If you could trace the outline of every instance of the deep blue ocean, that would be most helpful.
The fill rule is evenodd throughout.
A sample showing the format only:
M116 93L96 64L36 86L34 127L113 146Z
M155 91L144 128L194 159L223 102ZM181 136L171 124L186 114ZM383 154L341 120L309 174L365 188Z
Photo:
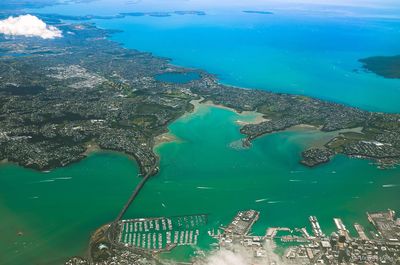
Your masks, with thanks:
M270 9L263 8L262 10L273 11L273 15L251 14L243 13L242 10L255 9L260 11L260 7L211 8L201 9L201 5L197 9L206 11L206 16L172 14L168 17L141 16L107 20L93 20L99 27L124 31L114 35L113 39L130 48L151 52L158 56L171 58L173 64L189 67L200 68L218 75L222 83L250 88L255 88L287 93L302 94L342 103L368 110L390 112L400 112L400 80L386 79L364 71L358 60L370 56L400 54L400 19L395 16L396 10L377 8L324 7L303 5L299 7L272 5ZM146 3L96 1L86 4L60 5L41 9L40 12L79 15L91 14L98 15L115 15L121 12L136 12L186 10L192 6L187 7L176 1L169 5Z

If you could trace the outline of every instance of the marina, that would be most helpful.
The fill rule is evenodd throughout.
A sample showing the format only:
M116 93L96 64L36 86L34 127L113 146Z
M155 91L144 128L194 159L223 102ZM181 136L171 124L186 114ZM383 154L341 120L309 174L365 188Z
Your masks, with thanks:
M196 246L198 243L198 238L200 234L200 230L207 224L207 215L188 215L168 218L164 217L154 218L145 218L122 220L118 224L120 231L118 238L118 243L130 248L160 252L165 251L169 251L178 246Z
M225 231L217 228L222 223L228 223L235 212L241 209L255 209L262 216L252 231L247 230L246 245L258 246L260 237L248 240L252 234L259 235L267 234L266 227L299 226L298 230L310 243L315 237L318 244L294 250L287 256L318 260L318 251L324 251L328 241L318 238L316 233L308 228L308 216L315 213L327 236L333 231L339 233L332 219L333 214L341 217L344 223L359 222L358 236L361 241L378 240L386 244L381 235L394 240L387 234L397 230L391 226L380 226L395 223L372 213L388 208L399 210L399 168L382 171L376 170L371 161L337 157L328 165L310 170L298 164L300 150L312 145L324 133L318 132L285 132L268 135L253 142L250 150L235 150L227 147L229 143L240 140L242 136L232 121L238 119L238 115L209 107L200 113L176 120L167 129L183 141L176 143L168 143L157 149L161 162L159 175L147 183L133 210L128 210L126 218L183 215L187 213L206 212L212 217L208 220L217 230L213 235L220 236ZM121 31L111 38L128 48L133 48L171 58L174 65L184 65L202 68L218 75L227 84L271 89L280 92L310 95L367 109L388 112L398 112L398 80L389 80L361 70L358 58L382 54L394 54L399 53L398 22L379 17L364 19L362 15L355 19L346 18L346 25L342 18L311 16L306 18L305 27L298 27L299 14L277 14L265 18L270 26L266 27L257 16L247 14L244 18L231 11L227 16L209 15L199 17L179 16L160 18L146 16L92 21L101 28ZM83 253L87 246L87 237L94 229L114 219L115 210L125 202L131 191L131 187L142 179L132 176L140 173L139 166L130 158L117 154L96 153L81 161L46 173L47 175L8 163L2 163L0 169L0 214L2 221L0 247L0 263L5 265L62 263L66 257ZM175 228L171 231L154 222L133 226L131 231L118 237L122 246L154 251L170 245L195 241L196 228ZM113 15L132 7L128 5L113 5L103 10L95 5L81 3L77 6L72 2L68 5L51 6L35 12L45 12L49 14L96 15L104 11ZM282 241L299 240L286 231L275 230L269 237ZM364 214L368 210L371 214L371 223L378 224L379 230L371 232ZM358 243L358 237L352 237L350 242L369 247L375 246ZM321 34L320 43L314 40L315 30ZM188 82L180 78L167 77L175 82ZM183 22L188 28L171 26ZM295 182L290 172L297 172ZM64 182L56 179L74 177ZM105 109L118 107L104 104ZM248 25L254 25L254 29L249 32ZM260 247L259 256L266 255ZM238 45L226 50L226 45ZM369 148L373 143L368 142L364 145ZM139 153L144 158L148 153Z

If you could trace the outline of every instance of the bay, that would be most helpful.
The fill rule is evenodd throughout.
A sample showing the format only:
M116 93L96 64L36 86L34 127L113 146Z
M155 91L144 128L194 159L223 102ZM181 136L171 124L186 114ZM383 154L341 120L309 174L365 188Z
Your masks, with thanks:
M237 210L254 209L261 211L261 218L254 228L255 233L264 234L266 226L306 226L308 215L317 215L326 234L334 230L333 217L341 217L347 226L356 221L368 227L365 211L382 210L389 208L400 211L400 169L379 170L368 161L338 156L330 163L311 169L298 164L303 149L321 142L328 137L325 133L310 129L299 129L276 133L255 140L251 149L239 149L241 136L237 120L252 121L257 115L247 113L241 115L226 109L203 104L196 112L184 116L169 126L170 131L179 141L161 144L155 149L161 158L160 173L151 179L127 213L127 217L168 216L201 213L209 214L209 228L228 223ZM313 96L375 111L400 112L400 80L390 80L363 71L357 59L377 55L391 55L400 53L400 21L385 14L354 14L351 8L339 13L320 8L318 12L305 12L301 9L279 8L275 6L274 15L243 14L240 9L206 9L207 16L132 17L93 21L102 28L124 30L111 38L127 47L149 52L172 59L172 63L187 67L200 68L218 75L222 82L232 85ZM97 152L80 162L48 173L40 173L11 164L0 164L0 263L8 265L29 264L59 264L69 256L84 254L91 231L113 219L139 180L136 162L125 156L115 153ZM119 12L140 11L163 11L164 5L131 5L121 2L104 5L94 2L46 7L38 12L80 15L114 15ZM178 1L172 8L181 9L182 2ZM203 239L202 246L207 245L207 239Z
M293 226L300 227L308 225L307 217L312 214L319 218L323 230L328 233L334 230L333 217L340 216L349 228L354 221L369 226L364 212L389 208L399 211L400 169L380 170L367 161L338 156L331 163L312 169L299 165L300 151L326 137L325 133L309 129L299 129L276 133L257 139L251 149L238 149L232 144L242 138L237 121L248 122L257 118L254 114L238 114L229 110L201 104L198 110L179 119L168 128L178 141L162 144L155 149L161 157L160 173L152 177L124 217L129 218L149 216L172 216L199 213L209 214L209 228L215 228L230 221L237 210L254 209L261 211L260 219L253 232L262 235L268 226ZM25 264L33 261L39 264L58 264L69 256L84 253L91 232L99 226L112 220L118 212L139 180L137 164L125 156L114 153L100 152L91 155L81 162L47 173L41 173L8 164L0 166L0 214L3 218L0 227L2 235L0 254L2 264ZM203 235L201 245L206 246L210 239Z

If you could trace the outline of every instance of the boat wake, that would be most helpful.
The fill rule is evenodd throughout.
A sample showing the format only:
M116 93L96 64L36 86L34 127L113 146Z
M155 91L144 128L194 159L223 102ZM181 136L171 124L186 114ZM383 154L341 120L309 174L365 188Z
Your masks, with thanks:
M73 178L71 177L57 177L59 178L54 178L54 180L68 180Z
M47 183L54 182L60 180L69 180L73 178L71 177L56 177L58 178L47 179L34 182L32 183Z
M263 202L268 200L268 198L262 198L264 199L259 199L255 200L256 203Z
M43 180L36 182L39 183L44 183L53 182L56 180L54 179L46 179L48 180Z
M396 184L386 184L381 186L384 188L388 188L397 187L399 186Z
M281 202L283 201L269 201L266 203L271 204L283 203Z

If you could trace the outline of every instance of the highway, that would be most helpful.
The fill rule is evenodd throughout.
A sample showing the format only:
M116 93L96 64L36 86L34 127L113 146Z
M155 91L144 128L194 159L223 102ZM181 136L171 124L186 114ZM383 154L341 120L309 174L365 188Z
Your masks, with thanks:
M113 224L115 224L120 221L128 209L139 193L144 186L147 181L153 174L159 163L159 159L158 157L154 164L151 168L139 183L135 188L130 197L128 201L127 201L115 220L114 220Z
M115 247L121 247L120 245L116 244L115 240L116 232L116 228L118 223L122 218L132 203L138 195L141 190L144 186L148 179L152 176L153 176L156 169L159 164L159 159L157 156L157 159L153 165L147 173L135 188L132 193L130 197L118 215L116 219L112 222L107 230L106 235L109 243ZM89 246L88 256L89 258L89 264L93 264L93 262L91 250L91 242L90 241Z

